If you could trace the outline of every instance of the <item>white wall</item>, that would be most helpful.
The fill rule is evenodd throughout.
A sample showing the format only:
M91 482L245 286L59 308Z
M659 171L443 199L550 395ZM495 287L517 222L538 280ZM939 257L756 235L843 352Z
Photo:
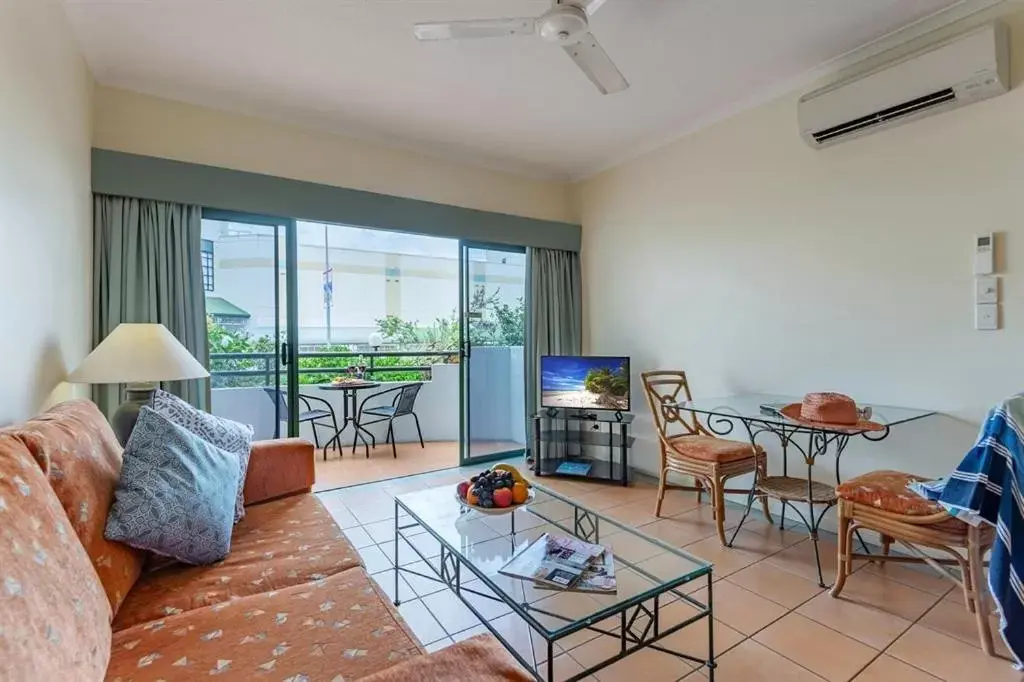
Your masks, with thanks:
M503 213L555 220L574 221L567 184L526 178L508 173L463 165L344 136L312 131L112 88L99 87L96 93L94 147L204 164Z
M72 387L60 384L68 369L73 369L90 349L91 289L91 229L90 150L92 77L77 50L59 2L55 0L4 0L0 5L0 159L0 240L3 256L0 278L0 316L3 332L0 336L0 365L4 379L0 384L0 424L29 417L47 402L70 396Z
M699 397L751 391L801 395L807 391L838 390L863 401L936 409L946 415L898 428L882 443L853 442L842 460L844 476L884 467L937 475L950 471L971 445L988 405L1024 388L1024 87L1024 13L1011 17L1016 88L1005 96L821 151L809 150L797 135L795 93L742 114L590 179L578 187L583 227L584 296L591 353L632 355L634 408L641 416L634 462L644 470L658 469L653 432L637 373L654 368L685 368ZM1004 329L993 332L973 331L972 235L990 231L997 232ZM820 480L833 481L832 460L817 468Z

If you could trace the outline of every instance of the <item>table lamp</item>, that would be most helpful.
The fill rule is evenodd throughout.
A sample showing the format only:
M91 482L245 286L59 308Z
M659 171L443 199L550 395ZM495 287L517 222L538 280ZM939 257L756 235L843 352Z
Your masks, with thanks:
M111 419L112 428L122 445L126 443L136 422L141 407L151 404L154 391L158 388L158 382L205 378L210 374L171 333L164 325L147 323L121 323L111 332L68 377L68 382L95 384L127 384L125 399Z

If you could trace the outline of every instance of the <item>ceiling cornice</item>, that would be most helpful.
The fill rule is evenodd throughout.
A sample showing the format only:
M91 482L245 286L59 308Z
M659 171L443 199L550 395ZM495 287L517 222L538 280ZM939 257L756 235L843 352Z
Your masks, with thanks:
M771 86L689 122L684 126L652 143L645 144L626 153L612 157L589 171L570 177L573 183L581 182L617 166L655 151L673 142L719 122L836 75L846 69L957 23L972 20L979 23L1006 13L1007 7L1024 9L1024 0L962 0L955 4L872 40L829 60L793 78Z

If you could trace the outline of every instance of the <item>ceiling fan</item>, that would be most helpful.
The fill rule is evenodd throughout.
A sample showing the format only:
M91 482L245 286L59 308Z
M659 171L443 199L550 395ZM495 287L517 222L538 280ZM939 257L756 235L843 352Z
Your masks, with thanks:
M538 18L509 18L482 20L419 23L414 26L415 37L423 41L521 36L538 36L545 41L560 46L603 94L619 92L628 88L629 84L596 39L589 31L589 19L607 0L552 0L552 7Z

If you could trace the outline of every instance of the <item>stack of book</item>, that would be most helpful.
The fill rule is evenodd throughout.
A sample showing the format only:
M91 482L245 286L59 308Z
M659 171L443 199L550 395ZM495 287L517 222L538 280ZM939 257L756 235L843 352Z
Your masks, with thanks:
M543 589L604 593L616 593L613 552L610 547L589 543L575 538L544 533L502 567L499 572L504 575L532 581Z

